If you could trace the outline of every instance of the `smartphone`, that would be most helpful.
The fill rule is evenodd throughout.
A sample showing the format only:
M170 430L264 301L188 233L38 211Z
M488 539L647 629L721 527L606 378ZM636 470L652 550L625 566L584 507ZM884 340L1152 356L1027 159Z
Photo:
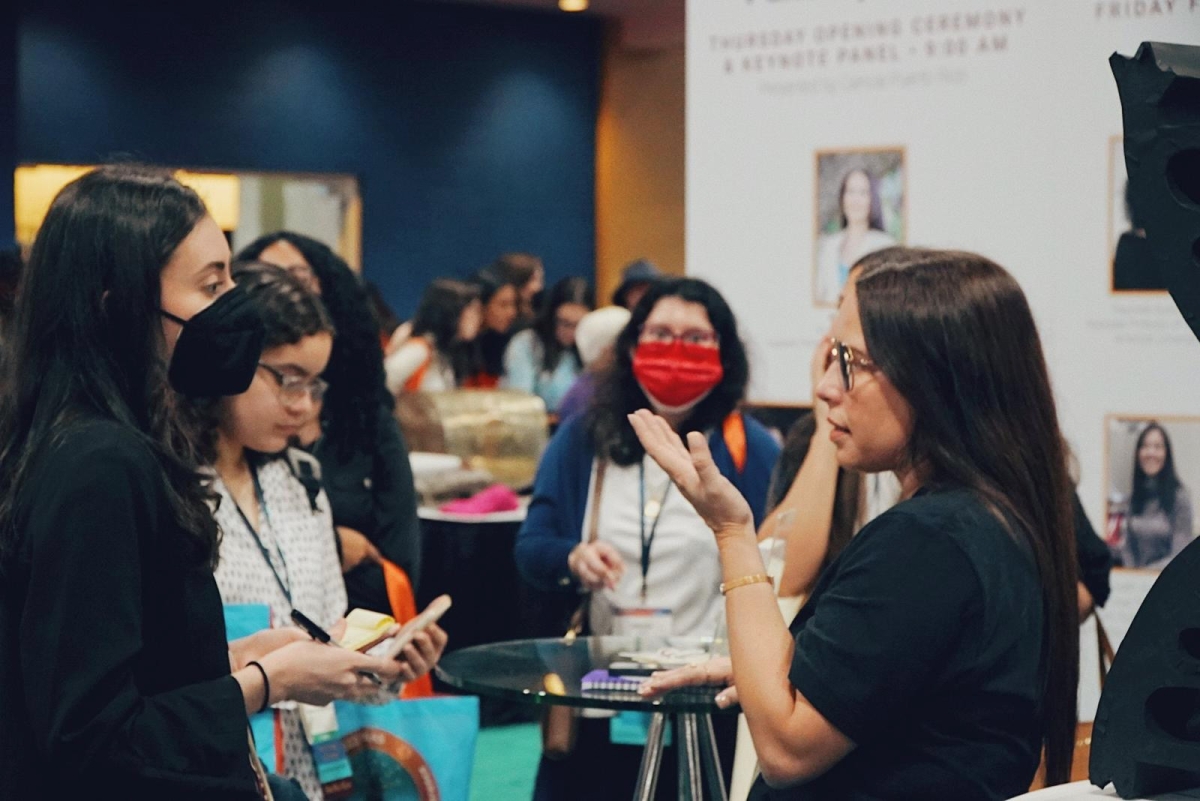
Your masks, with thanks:
M434 599L418 616L404 624L399 632L389 641L384 641L380 646L386 646L386 650L379 655L388 658L398 658L403 649L412 640L415 635L440 619L452 604L450 595L444 594Z

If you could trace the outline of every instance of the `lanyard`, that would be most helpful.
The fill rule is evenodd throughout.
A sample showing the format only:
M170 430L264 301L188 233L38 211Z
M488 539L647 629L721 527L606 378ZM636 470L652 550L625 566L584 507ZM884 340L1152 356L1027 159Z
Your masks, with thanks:
M288 602L289 606L293 605L292 598L289 586L290 578L288 568L281 549L276 545L275 551L283 567L284 575L288 577L288 582L277 570L267 547L245 513L234 499L234 505L255 542L267 565ZM272 528L269 512L258 476L256 468L250 467L255 494L263 521Z
M648 587L647 583L651 548L666 499L671 489L671 482L669 481L661 497L655 505L646 503L645 461L639 465L640 471L640 507L639 512L641 551L641 572L642 576L641 591L641 600L644 605L647 599ZM648 538L646 532L646 517L653 517Z

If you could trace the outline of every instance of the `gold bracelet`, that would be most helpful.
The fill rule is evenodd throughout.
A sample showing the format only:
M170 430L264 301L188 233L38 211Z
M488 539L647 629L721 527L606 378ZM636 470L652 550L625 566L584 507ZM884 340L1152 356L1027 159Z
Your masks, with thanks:
M719 586L720 592L723 596L729 591L739 587L757 583L769 583L773 588L774 584L773 578L764 573L759 573L745 576L729 582L722 582Z

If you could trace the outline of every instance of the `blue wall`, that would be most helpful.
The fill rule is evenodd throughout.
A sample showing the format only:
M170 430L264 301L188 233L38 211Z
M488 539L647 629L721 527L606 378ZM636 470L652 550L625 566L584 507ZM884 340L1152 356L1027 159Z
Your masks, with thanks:
M147 162L190 167L352 173L359 176L364 205L363 270L403 317L411 313L425 284L436 275L466 275L504 250L527 250L543 255L549 277L594 273L594 150L601 30L595 19L452 5L394 4L386 17L315 10L304 5L251 2L225 8L194 4L118 16L108 11L25 11L19 25L19 91L17 155L21 162L90 163L123 153Z

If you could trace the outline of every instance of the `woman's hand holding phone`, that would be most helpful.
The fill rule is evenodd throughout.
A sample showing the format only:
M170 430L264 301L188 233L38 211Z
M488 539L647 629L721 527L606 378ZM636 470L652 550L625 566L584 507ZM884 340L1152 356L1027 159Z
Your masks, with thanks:
M403 647L395 659L400 666L400 681L406 682L414 680L430 672L440 658L448 641L448 636L444 630L434 622L425 629L413 635L409 643Z
M400 665L401 681L411 681L428 673L440 658L448 641L448 634L436 623L452 605L450 595L443 595L436 598L416 617L404 624L390 641L385 641L377 647L381 656L391 659ZM378 652L373 648L371 653Z
M271 704L283 700L293 700L316 705L325 705L334 700L362 701L373 698L380 687L368 677L373 674L386 685L403 680L403 664L393 659L369 656L365 654L312 640L292 642L264 656L259 661L270 680Z

